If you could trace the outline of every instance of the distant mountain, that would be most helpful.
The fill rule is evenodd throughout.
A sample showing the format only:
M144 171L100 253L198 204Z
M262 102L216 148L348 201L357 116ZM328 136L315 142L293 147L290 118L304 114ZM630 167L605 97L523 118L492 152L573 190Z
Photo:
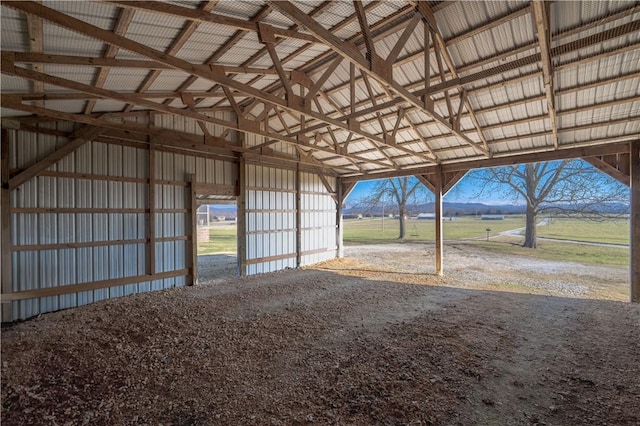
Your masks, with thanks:
M491 205L480 203L463 203L443 202L443 214L446 216L475 215L488 214L521 214L525 213L525 207L520 205L513 205L509 204L499 205ZM344 214L361 214L364 216L382 216L382 206L360 205L344 209ZM425 204L411 205L407 207L409 215L413 216L422 213L431 213L435 211L435 207L434 203L423 203ZM385 207L384 214L397 214L397 207L389 205Z
M522 205L507 204L493 205L481 203L465 203L443 202L443 216L450 216L474 215L491 214L522 214L526 213L526 207ZM548 212L557 214L569 211L581 210L585 213L593 212L599 214L621 214L628 213L629 209L629 205L624 203L600 203L586 208L578 209L574 206L564 205L559 205L547 207ZM381 216L383 212L381 206L375 206L363 204L343 209L344 214L353 215L361 214L364 216ZM433 213L435 209L434 202L407 206L409 216L414 216L420 213ZM385 206L384 211L385 215L398 213L396 207L389 204Z

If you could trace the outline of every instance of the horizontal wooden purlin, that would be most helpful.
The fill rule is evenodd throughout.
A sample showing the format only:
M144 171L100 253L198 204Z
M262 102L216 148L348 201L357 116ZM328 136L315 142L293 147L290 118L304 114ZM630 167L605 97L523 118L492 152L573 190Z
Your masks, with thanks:
M446 162L441 165L443 172L469 170L478 168L491 167L546 161L590 157L619 153L629 152L629 142L616 142L591 146L561 146L556 151L551 147L543 150L537 149L524 150L517 153L505 154L497 153L492 159L480 158L468 161ZM367 180L427 174L433 172L435 166L409 168L394 172L372 173L356 176L348 176L341 178L345 183L352 183ZM640 134L627 136L629 139L638 138Z
M44 100L49 101L74 100L95 100L104 99L104 97L99 95L79 92L43 93L33 93L18 92L10 94L24 101ZM153 91L144 93L119 91L122 94L133 99L179 99L182 94L177 92L157 92ZM187 96L191 96L195 98L218 98L222 99L227 97L223 92L204 92L199 91L195 92L184 92ZM241 94L235 91L231 94L239 98L246 99L247 95ZM211 111L211 108L196 108L196 111ZM135 112L129 112L130 116L135 116ZM116 113L112 116L117 117L119 113ZM99 114L92 114L93 117Z
M311 250L302 251L301 254L303 256L313 255L316 254L329 253L333 252L337 250L337 246L332 248L323 248Z
M148 1L107 1L121 8L130 8L185 18L191 21L220 25L257 33L259 32L257 23L231 17L180 6L173 4ZM282 38L289 38L314 43L319 41L311 35L295 31L274 27L274 36Z
M193 185L194 192L198 195L218 195L235 196L239 195L238 192L238 188L234 185L209 184L205 183L197 183Z
M115 122L103 120L86 115L61 112L15 102L10 95L5 95L0 98L3 107L24 111L68 121L90 124L113 129L117 131L123 130L143 134L147 134L162 137L157 143L168 146L175 146L193 150L194 154L198 152L219 152L224 155L228 155L233 152L242 152L249 153L249 149L235 146L228 146L227 149L219 148L204 144L204 137L191 134L176 132L152 126L147 126L142 124L132 123ZM330 153L346 158L357 158L348 155L340 154L328 149L316 148L318 150ZM277 157L270 157L269 161L277 163L288 162L293 160ZM319 164L316 167L334 168L333 167ZM189 140L197 137L198 142ZM364 159L360 159L360 161L368 162L370 160ZM289 143L295 145L298 143L287 141ZM267 137L272 137L272 134L267 134ZM174 138L178 135L178 139Z
M250 259L247 259L245 263L248 265L258 264L263 263L281 260L288 259L292 258L295 259L297 255L296 253L288 253L290 254L285 254L266 257Z
M120 182L135 183L146 184L149 180L146 178L122 177L118 176L100 175L83 173L67 172L62 172L56 171L46 170L39 173L38 176L54 177L59 178L80 179L105 181Z
M90 282L78 284L71 284L53 287L2 294L1 301L4 302L31 299L43 297L57 296L74 293L101 289L150 281L160 280L182 276L186 276L189 272L188 268L172 271L159 273L152 275L141 275Z
M73 242L61 243L43 244L21 245L13 245L11 248L12 251L31 251L54 250L74 249L83 248L102 247L109 246L122 245L143 244L147 242L147 239L130 239L126 240L93 241L87 242Z
M12 213L31 214L139 214L148 213L149 209L141 208L78 208L34 207L13 207L10 209Z
M95 57L64 55L58 55L41 53L10 51L3 51L6 53L11 53L15 55L15 61L18 63L43 64L72 65L117 68L136 68L148 70L163 70L174 69L170 66L156 61L148 60L119 59L115 58ZM272 69L249 67L219 66L225 73L267 75L275 75L276 71ZM210 69L208 65L196 65L193 66L200 66L205 70ZM290 71L285 71L285 75L290 75Z

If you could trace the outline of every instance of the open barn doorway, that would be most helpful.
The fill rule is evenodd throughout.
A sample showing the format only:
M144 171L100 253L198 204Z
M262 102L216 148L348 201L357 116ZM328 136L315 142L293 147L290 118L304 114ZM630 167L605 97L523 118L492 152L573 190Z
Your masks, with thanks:
M238 276L237 231L237 216L236 197L227 195L195 194L198 206L196 213L196 220L197 230L196 235L198 280L199 284L214 284Z

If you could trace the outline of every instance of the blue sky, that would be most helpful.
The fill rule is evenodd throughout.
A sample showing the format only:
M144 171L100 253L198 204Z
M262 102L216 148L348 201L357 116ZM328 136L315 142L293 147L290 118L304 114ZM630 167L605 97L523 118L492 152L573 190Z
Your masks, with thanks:
M491 197L484 197L481 199L477 199L474 197L476 192L470 180L465 177L444 197L444 200L448 202L482 202L486 204L511 204L513 200L497 197L491 199ZM368 195L379 180L359 181L347 199L347 202L354 202Z

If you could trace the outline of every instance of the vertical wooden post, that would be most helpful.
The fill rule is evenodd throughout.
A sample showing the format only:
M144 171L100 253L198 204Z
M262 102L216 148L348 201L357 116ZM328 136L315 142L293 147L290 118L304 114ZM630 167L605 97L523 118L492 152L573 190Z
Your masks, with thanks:
M151 137L148 155L148 165L149 169L148 176L148 204L149 212L147 218L148 234L147 257L147 273L153 276L156 272L156 217L156 184L155 173L156 153L154 145L153 137Z
M189 185L190 214L191 230L191 246L190 250L186 250L191 253L190 260L190 274L192 278L189 285L193 286L198 284L197 251L197 215L196 184L196 175L192 173L189 177L190 184Z
M237 251L239 275L244 277L247 273L246 252L246 246L247 242L246 235L246 163L244 156L240 156L239 160L238 175L238 184L239 194L237 200Z
M435 170L434 188L435 202L435 250L436 272L439 276L443 274L443 234L442 211L443 185L443 178L441 166L437 166Z
M300 174L299 165L296 165L296 181L295 185L296 189L295 208L296 214L296 267L300 267L302 263L301 254L302 250L301 221L302 217L301 210L301 178Z
M640 140L630 143L630 186L631 204L630 227L630 299L632 303L640 303Z
M9 174L9 142L7 129L2 129L0 137L0 165L1 173L0 218L1 229L0 240L1 256L0 260L1 274L1 290L3 295L8 294L12 292L12 266L11 243L11 228ZM12 303L3 301L1 305L2 310L1 315L2 322L8 322L13 320Z
M343 186L342 179L337 178L336 183L336 198L337 202L336 209L336 242L337 248L336 257L341 259L344 255L343 244L343 204L344 200L343 195Z

